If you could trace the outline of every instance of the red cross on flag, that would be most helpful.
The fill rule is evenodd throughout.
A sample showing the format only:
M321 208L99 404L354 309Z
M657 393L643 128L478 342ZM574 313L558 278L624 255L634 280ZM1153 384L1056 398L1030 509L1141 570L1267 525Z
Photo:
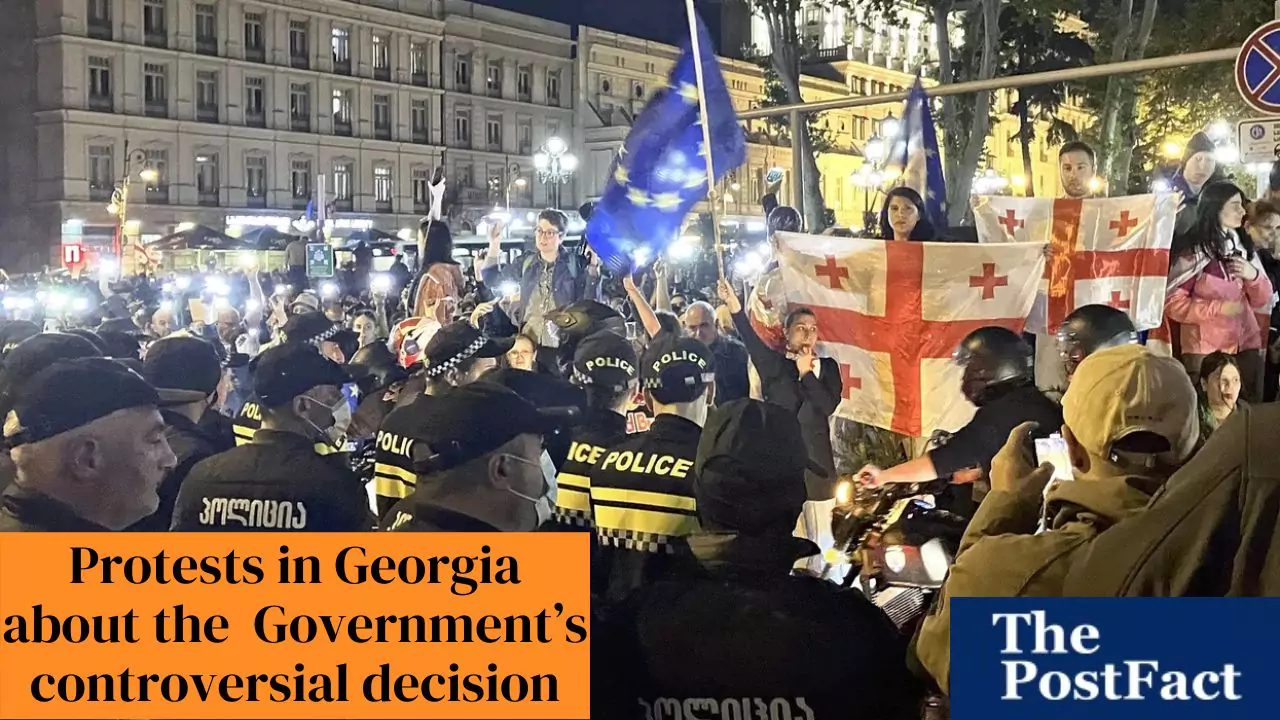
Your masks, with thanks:
M789 307L806 306L816 313L823 350L840 364L845 397L837 411L841 416L916 437L930 435L935 429L957 430L969 421L974 409L960 393L961 369L950 360L961 339L977 328L995 325L1021 331L1036 294L1045 264L1043 242L997 245L903 242L778 233L781 284Z
M1178 201L1172 192L1122 197L1087 199L1053 199L982 196L973 199L975 221L980 243L1049 242L1051 251L1041 291L1026 325L1033 331L1056 330L1069 313L1085 304L1106 304L1127 311L1139 330L1157 328L1162 321L1171 244Z

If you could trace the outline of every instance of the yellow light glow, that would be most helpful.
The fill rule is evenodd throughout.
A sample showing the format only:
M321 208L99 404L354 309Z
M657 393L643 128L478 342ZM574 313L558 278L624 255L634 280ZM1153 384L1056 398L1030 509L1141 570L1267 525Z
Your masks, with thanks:
M158 178L158 172L152 168L148 168L139 172L140 179L146 182L155 182Z
M123 229L126 234L137 234L141 228L140 221L135 219L126 221L123 226Z
M1099 178L1095 176L1088 181L1088 188L1091 193L1096 193L1101 191L1104 187L1105 183Z
M1182 149L1181 145L1175 142L1169 141L1164 144L1163 149L1164 154L1166 157L1175 159L1180 157L1182 153Z
M1012 179L1012 183L1014 187L1021 189L1027 187L1027 178L1022 175L1015 175Z

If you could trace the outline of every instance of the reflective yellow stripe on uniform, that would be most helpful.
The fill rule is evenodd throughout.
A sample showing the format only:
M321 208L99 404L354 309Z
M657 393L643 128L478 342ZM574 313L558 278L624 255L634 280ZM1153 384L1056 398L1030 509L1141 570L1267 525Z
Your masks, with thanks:
M399 467L385 463L375 463L374 470L375 494L381 497L392 498L404 498L411 494L416 486L416 475Z
M562 472L557 477L557 509L582 513L590 513L590 478L584 475Z
M257 428L248 427L240 425L233 425L233 432L236 446L246 445L251 442L254 434Z
M670 538L686 536L698 531L700 527L696 515L696 500L690 497L646 491L592 486L591 491L594 518L601 540L607 544L618 544L635 549L656 552L670 551L665 544Z

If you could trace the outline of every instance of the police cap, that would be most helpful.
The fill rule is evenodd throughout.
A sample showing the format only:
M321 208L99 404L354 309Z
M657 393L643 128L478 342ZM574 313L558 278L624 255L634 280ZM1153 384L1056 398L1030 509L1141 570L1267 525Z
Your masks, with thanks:
M707 384L714 381L713 355L707 346L696 339L685 337L677 337L663 332L653 339L645 352L641 365L641 377L643 386L658 402L667 404L693 401L703 393Z
M155 389L139 375L116 361L93 357L56 362L34 376L24 389L4 423L4 436L11 447L38 442L86 425L121 410L159 406L161 400Z
M222 376L221 363L215 350L210 343L192 336L171 336L156 341L148 347L143 363L143 376L156 387L163 402L180 404L203 400L216 391Z
M254 375L254 392L263 405L270 408L282 406L311 389L322 386L341 386L350 381L349 375L336 363L321 355L315 348L306 345L286 344L266 349L250 363L250 368Z
M638 377L637 358L634 348L629 341L610 331L599 331L585 338L576 349L573 362L574 378L579 384L613 388L623 388Z
M510 389L487 381L479 381L452 389L422 405L416 436L421 442L414 447L414 460L417 471L425 474L444 471L484 456L522 434L545 435L554 432L557 426L556 420Z
M514 344L514 338L489 338L465 321L457 321L444 326L431 337L424 350L424 368L427 377L434 378L455 367L472 357L483 358L491 358L503 356Z

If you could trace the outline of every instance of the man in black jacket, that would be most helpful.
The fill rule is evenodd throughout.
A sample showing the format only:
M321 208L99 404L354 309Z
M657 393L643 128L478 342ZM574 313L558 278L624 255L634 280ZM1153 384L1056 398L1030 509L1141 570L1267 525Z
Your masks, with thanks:
M348 403L340 387L350 379L340 366L319 354L315 346L288 344L266 350L254 362L254 390L262 409L262 424L250 443L201 461L192 469L179 492L172 524L172 530L205 531L359 531L372 529L375 523L362 482L342 464L341 455L320 456L313 448L317 442L335 444L333 429L339 406Z
M195 464L232 446L234 441L229 429L225 437L218 435L213 427L199 424L216 398L222 371L216 350L206 341L188 336L171 336L157 341L149 347L143 365L143 376L156 387L163 405L161 413L166 425L166 437L177 458L177 464L166 476L159 489L160 505L155 513L132 526L129 530L163 532L169 530L176 501L180 487Z
M598 615L593 653L592 718L657 717L665 708L719 710L719 717L791 716L818 719L856 716L870 720L913 717L920 690L906 668L906 642L886 615L860 594L814 578L790 575L795 560L818 552L816 545L791 533L806 496L805 473L822 474L807 455L795 416L777 405L744 399L714 409L709 417L697 450L695 489L701 530L687 539L696 564L675 577L642 588L623 603Z
M4 434L16 467L16 477L0 497L0 531L120 531L154 512L159 504L157 488L176 460L165 437L165 425L158 411L159 398L154 388L134 372L114 361L98 357L56 362L30 379L4 423Z
M720 332L716 322L715 309L706 301L698 301L691 304L682 318L683 329L689 336L705 344L713 353L715 365L717 403L726 403L749 396L748 354L744 345L736 339Z
M551 515L550 488L542 466L543 436L554 431L555 425L548 416L511 390L484 380L454 389L422 406L417 438L410 449L419 478L413 493L396 504L383 520L383 529L410 532L460 532L533 531Z

